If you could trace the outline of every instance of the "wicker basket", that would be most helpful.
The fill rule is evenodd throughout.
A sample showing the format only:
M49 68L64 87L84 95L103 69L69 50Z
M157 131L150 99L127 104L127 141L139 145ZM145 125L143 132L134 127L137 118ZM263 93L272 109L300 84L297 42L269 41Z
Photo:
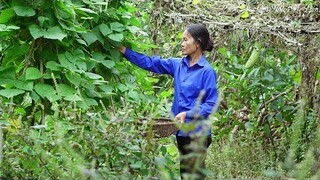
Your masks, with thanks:
M167 137L171 135L176 131L178 130L177 126L175 125L174 121L168 118L158 118L150 119L142 118L144 119L139 119L138 123L136 124L140 125L144 124L145 121L153 120L153 122L149 124L152 125L152 129L154 133L154 137L157 138L162 138ZM148 134L145 132L143 132L142 135L145 136Z

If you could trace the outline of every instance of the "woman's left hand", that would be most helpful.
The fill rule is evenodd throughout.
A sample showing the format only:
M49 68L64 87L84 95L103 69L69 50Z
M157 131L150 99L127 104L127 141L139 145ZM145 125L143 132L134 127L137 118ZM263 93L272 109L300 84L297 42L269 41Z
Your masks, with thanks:
M181 123L184 123L186 118L186 112L182 112L178 114L177 114L175 118L175 119Z

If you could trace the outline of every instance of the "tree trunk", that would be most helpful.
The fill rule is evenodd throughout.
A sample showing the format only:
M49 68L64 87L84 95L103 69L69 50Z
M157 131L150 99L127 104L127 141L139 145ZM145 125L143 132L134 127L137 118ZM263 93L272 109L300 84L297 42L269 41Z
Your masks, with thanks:
M320 115L319 106L319 80L317 80L317 72L319 71L320 61L320 49L319 36L313 36L306 34L304 38L303 37L303 42L304 46L300 47L299 52L300 53L299 57L299 61L302 73L300 91L300 100L302 100L302 109L305 111L303 116L306 122L305 127L306 129L310 125L306 118L309 116L313 117L318 120ZM310 132L304 132L309 134Z

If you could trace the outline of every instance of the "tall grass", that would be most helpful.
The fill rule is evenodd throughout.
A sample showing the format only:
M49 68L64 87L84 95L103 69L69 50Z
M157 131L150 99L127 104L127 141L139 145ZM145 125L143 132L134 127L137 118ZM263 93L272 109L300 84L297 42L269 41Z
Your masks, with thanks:
M228 179L268 179L265 174L267 169L272 166L272 158L262 145L261 140L257 140L252 134L248 133L236 138L232 140L227 138L223 138L222 140L218 140L214 141L209 148L207 157L206 162L207 168L212 174L206 179L219 179L223 180Z

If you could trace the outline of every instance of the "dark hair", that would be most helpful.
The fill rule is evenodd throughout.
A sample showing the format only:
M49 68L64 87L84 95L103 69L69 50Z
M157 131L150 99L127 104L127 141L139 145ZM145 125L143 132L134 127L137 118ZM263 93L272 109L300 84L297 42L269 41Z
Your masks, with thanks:
M209 35L209 33L205 25L201 24L191 24L186 27L187 32L190 33L190 34L196 41L200 43L200 46L203 51L212 51L213 47L213 42Z

